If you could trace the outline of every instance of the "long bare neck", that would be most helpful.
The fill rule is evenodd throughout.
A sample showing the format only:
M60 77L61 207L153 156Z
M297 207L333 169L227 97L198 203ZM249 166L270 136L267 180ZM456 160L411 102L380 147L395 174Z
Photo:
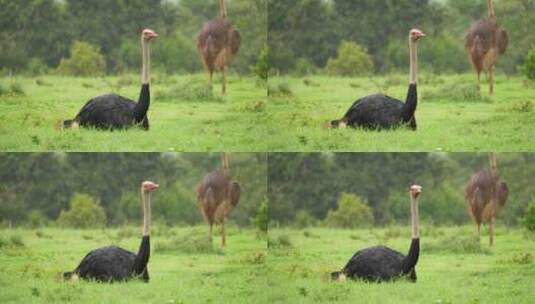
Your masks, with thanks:
M222 169L224 174L228 176L229 175L230 175L229 163L228 156L226 153L222 153L221 155L222 165Z
M143 37L141 38L142 50L142 84L149 84L150 80L150 46L148 42L143 39Z
M498 176L498 172L496 156L495 153L490 153L489 156L489 162L492 176L495 178Z
M413 197L411 194L411 217L412 235L412 239L419 239L419 220L418 203L418 199Z
M409 37L409 41L410 61L410 84L416 84L417 82L417 43L415 42Z
M150 236L151 218L151 197L150 192L148 193L141 190L141 194L143 207L143 236Z
M228 18L227 17L227 13L226 9L225 0L220 0L220 17L224 19Z
M493 0L487 0L488 8L488 17L490 18L494 18L495 16L495 12L493 2Z

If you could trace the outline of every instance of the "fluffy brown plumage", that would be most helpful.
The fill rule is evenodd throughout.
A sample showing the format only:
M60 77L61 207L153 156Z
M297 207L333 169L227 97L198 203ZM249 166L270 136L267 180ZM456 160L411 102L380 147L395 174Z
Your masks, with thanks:
M489 12L489 17L484 19L479 20L473 23L465 37L465 48L468 54L471 63L476 71L479 85L481 72L484 71L488 73L489 79L489 90L490 94L494 94L494 67L500 55L505 54L508 44L508 35L506 31L498 25L494 11L492 0L488 0Z
M198 52L205 67L209 71L211 83L214 71L219 70L222 74L223 79L222 90L224 95L226 92L226 70L233 58L239 51L241 43L241 35L227 19L225 5L223 0L220 0L220 17L206 23L203 27L197 38L197 46Z
M489 225L489 242L491 246L494 244L493 233L494 224L498 211L505 206L508 195L508 188L506 183L501 181L497 173L495 156L491 153L490 160L492 171L485 170L481 170L472 175L465 189L465 200L468 212L471 217L477 226L479 234L481 224L485 223Z
M224 171L216 170L206 175L198 186L197 191L198 206L205 221L209 224L210 228L209 238L212 239L212 228L214 224L219 224L221 227L222 246L225 246L226 243L224 231L224 227L225 221L231 211L239 202L241 190L240 185L235 181Z

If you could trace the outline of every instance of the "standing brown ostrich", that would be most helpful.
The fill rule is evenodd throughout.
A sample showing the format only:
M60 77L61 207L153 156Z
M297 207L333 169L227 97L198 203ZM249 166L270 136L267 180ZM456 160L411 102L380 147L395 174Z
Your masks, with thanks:
M213 72L217 69L222 73L222 94L226 94L226 70L233 58L238 53L241 43L241 35L227 19L227 14L224 0L220 0L220 17L206 23L203 27L197 38L197 48L202 61L210 76L210 85L212 85Z
M212 228L215 223L221 225L221 242L222 246L226 245L224 226L227 217L231 211L237 204L239 200L241 191L240 184L232 180L229 170L228 154L222 153L222 169L214 171L206 175L197 187L197 192L198 206L204 219L209 225L209 239L212 240Z
M465 189L465 200L469 214L472 218L477 226L478 234L480 234L480 229L481 223L488 223L489 227L489 243L492 247L494 243L494 225L497 213L505 205L508 195L508 188L506 183L501 181L498 173L495 153L489 154L490 170L481 170L473 174Z
M480 84L480 75L482 71L488 72L489 90L491 96L494 92L494 68L499 56L505 54L508 43L508 34L503 28L498 26L492 0L487 0L488 4L488 18L479 20L473 23L465 37L465 48L469 56L470 61L476 71L478 79L478 87Z

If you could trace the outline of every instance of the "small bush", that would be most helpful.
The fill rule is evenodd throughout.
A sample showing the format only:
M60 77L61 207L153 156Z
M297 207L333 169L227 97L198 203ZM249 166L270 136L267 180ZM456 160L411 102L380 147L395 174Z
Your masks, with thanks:
M299 76L304 76L316 74L318 71L318 69L309 59L305 58L299 58L296 62L295 68L294 69L294 73Z
M21 236L20 235L16 235L14 234L7 238L0 237L0 249L5 247L16 248L20 247L24 247L25 245Z
M295 225L299 228L306 228L314 225L315 223L315 218L312 216L305 210L300 210L296 213L295 220Z
M70 58L67 59L63 58L58 66L58 70L60 74L72 76L99 76L105 74L106 70L106 65L104 57L98 48L86 42L75 41L71 47L70 52Z
M280 83L276 85L269 85L268 88L268 96L289 96L293 95L292 89L291 88L288 83Z
M48 67L41 59L37 58L32 58L28 63L26 70L26 73L32 76L37 76L42 75L47 73L49 68Z
M14 95L25 95L25 94L24 90L20 84L20 83L15 82L10 85L10 93Z
M282 235L279 235L275 238L268 238L268 248L284 248L293 247L292 243L289 236L285 234L280 234Z
M523 67L522 65L522 70L525 76L530 79L535 79L535 47L531 49L527 55Z
M203 80L195 78L189 78L184 80L183 80L172 86L168 90L161 93L159 95L160 100L173 101L173 102L180 101L222 101L222 99L214 95L212 87L207 80Z
M326 69L329 75L348 76L368 75L374 72L374 64L371 57L364 48L354 42L342 41L342 42L338 50L338 57L334 59L330 58L326 66Z
M220 249L215 249L213 245L212 246L212 241L208 238L206 233L193 232L180 236L170 238L172 239L157 242L155 248L155 252L171 252L175 253L196 254L200 254L221 253Z
M535 200L533 200L528 206L522 220L524 227L530 231L535 231Z
M32 210L29 214L28 216L27 223L29 227L34 228L39 228L44 226L48 223L46 218L40 211L36 210Z
M266 198L260 205L257 211L257 213L255 219L255 224L259 231L266 232L268 231L269 216L268 211L268 204Z
M62 210L57 221L59 225L63 227L80 228L94 228L103 227L106 223L106 217L104 209L100 206L98 201L94 200L90 195L76 193L70 202L70 207L69 211Z
M454 82L456 83L447 84L433 91L429 92L425 92L426 100L435 99L441 99L454 102L491 102L492 100L482 95L480 89L476 83Z
M257 59L256 65L254 66L253 71L256 76L263 81L267 81L268 80L269 70L270 66L269 65L268 45L264 45Z
M338 207L335 211L330 209L325 220L325 224L330 227L341 228L349 228L366 227L372 225L374 221L374 219L371 208L359 197L353 194L343 193L338 201Z
M437 252L459 254L490 254L490 251L487 247L481 246L479 237L477 236L454 235L449 237L445 238L433 243L426 244L423 250L427 252L433 253Z

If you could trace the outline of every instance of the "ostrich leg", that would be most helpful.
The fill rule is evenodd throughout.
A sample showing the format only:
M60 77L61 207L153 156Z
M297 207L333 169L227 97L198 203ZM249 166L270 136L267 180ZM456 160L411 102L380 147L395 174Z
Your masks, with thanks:
M489 91L490 95L493 95L494 93L494 65L491 65L489 68Z
M221 70L222 74L222 94L225 95L226 95L226 66L223 66Z
M225 221L223 218L223 221L221 223L221 244L223 248L226 244L225 231Z
M209 239L211 243L212 241L212 236L213 224L210 224L209 231Z
M492 217L489 223L489 245L492 246L494 245L494 230L495 216L492 216Z

